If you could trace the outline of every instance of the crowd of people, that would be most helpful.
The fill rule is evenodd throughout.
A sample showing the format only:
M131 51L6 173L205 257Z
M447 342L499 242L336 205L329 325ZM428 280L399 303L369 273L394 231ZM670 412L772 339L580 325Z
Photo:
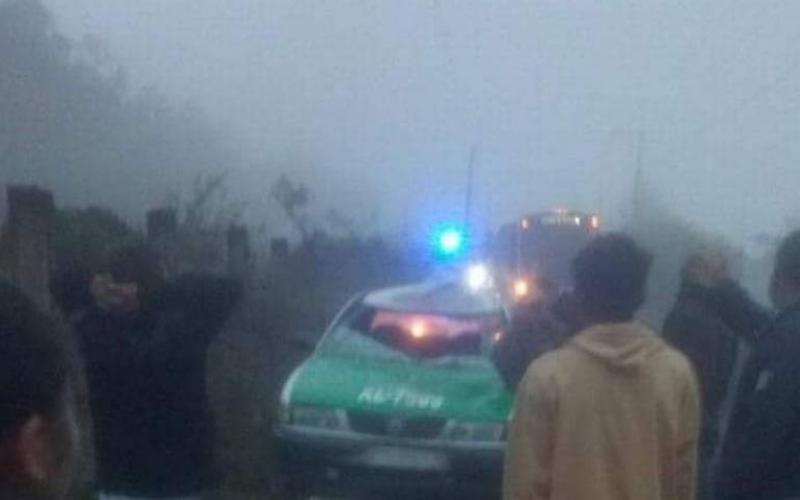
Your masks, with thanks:
M503 482L504 500L789 500L800 495L800 232L787 236L777 253L770 291L774 312L754 302L734 279L721 252L702 252L688 258L683 270L681 290L660 336L634 319L645 300L651 256L632 239L622 234L599 235L573 261L573 291L537 303L525 314L518 315L495 354L495 365L517 397L509 431ZM42 500L66 497L82 442L77 405L78 382L86 372L97 459L97 486L101 500L197 498L214 486L213 431L205 388L206 350L239 299L241 286L231 278L188 275L168 278L155 254L143 246L116 250L103 265L89 272L70 271L54 282L54 296L72 333L13 286L0 283L0 498Z
M573 263L574 288L570 294L536 306L526 318L513 324L505 346L498 347L495 362L507 383L517 394L507 449L503 488L505 500L664 500L779 500L800 499L800 232L789 235L778 248L770 288L772 310L755 303L736 281L722 252L709 250L690 256L684 265L681 290L659 336L633 319L644 301L651 257L630 238L619 234L602 235L587 246Z

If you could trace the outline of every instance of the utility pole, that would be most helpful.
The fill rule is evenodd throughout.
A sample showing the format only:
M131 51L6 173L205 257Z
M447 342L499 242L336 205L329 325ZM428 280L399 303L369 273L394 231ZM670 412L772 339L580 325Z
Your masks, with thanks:
M470 148L470 154L467 169L467 175L465 197L464 224L468 229L471 223L472 201L473 195L474 173L475 167L476 149L474 145Z
M633 216L634 228L637 230L641 229L641 226L644 221L643 213L644 205L644 183L643 160L644 152L645 132L641 127L637 132L636 147L636 160L634 181L633 206Z

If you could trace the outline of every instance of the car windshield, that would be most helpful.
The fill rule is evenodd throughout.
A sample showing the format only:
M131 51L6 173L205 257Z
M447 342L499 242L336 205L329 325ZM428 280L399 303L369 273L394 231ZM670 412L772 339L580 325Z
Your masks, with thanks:
M361 304L352 308L334 327L320 345L321 352L378 357L388 357L406 359L431 360L481 358L486 359L496 341L502 337L504 324L501 313L463 316L434 313L395 311Z

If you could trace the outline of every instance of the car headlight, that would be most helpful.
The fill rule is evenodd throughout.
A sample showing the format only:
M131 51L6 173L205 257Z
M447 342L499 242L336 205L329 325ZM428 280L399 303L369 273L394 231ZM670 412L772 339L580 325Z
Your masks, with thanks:
M289 424L302 427L330 430L345 430L347 426L345 416L341 410L309 406L295 406L287 409L285 417Z
M506 425L502 423L479 423L451 421L446 429L445 436L447 440L462 442L500 442L504 439Z

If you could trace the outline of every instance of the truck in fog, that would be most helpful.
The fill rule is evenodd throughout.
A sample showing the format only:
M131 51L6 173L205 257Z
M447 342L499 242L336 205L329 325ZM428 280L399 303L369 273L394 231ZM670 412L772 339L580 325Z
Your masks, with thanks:
M532 300L541 295L552 291L554 293L569 287L571 261L582 247L601 229L600 215L559 208L553 210L522 216L519 220L503 225L489 243L489 255L506 292L517 301Z

